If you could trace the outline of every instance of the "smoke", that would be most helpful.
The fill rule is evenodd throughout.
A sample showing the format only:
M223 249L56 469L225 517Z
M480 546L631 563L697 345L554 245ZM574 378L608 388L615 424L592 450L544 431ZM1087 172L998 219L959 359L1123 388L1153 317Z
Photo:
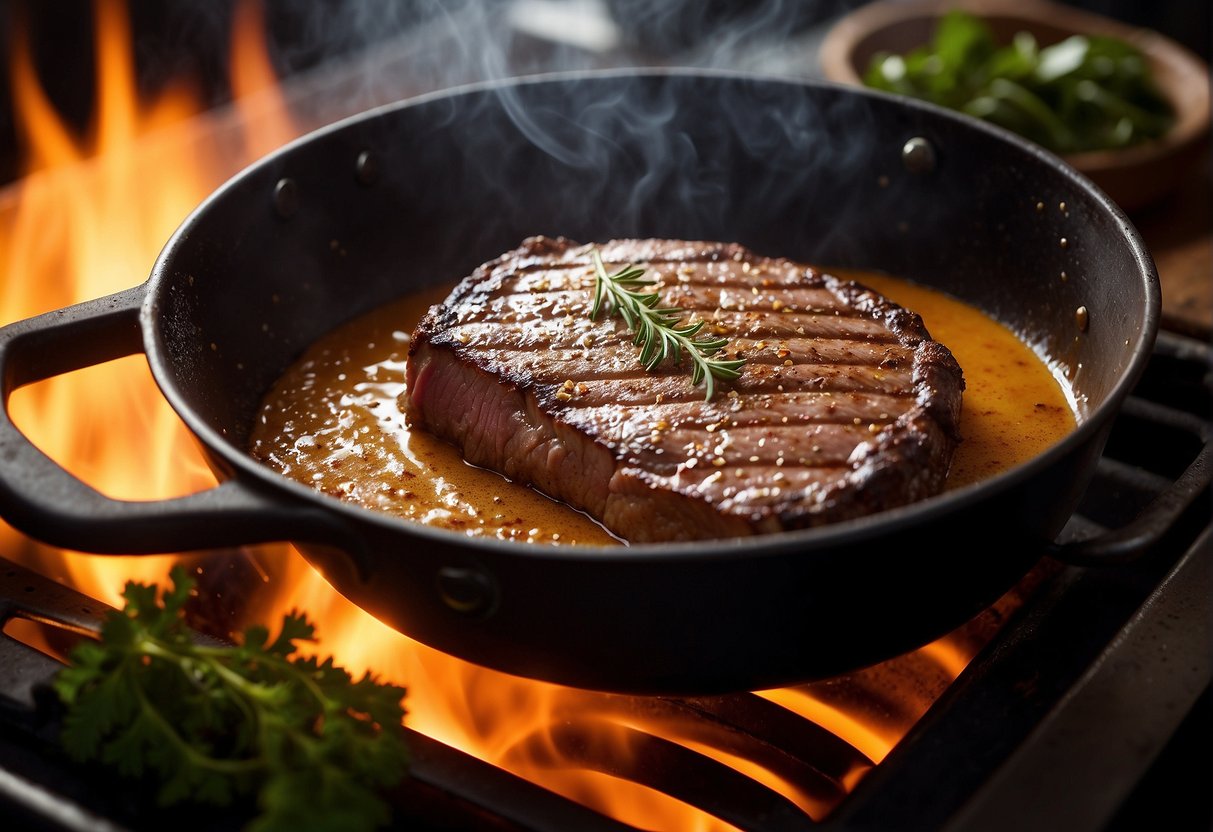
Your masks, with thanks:
M509 232L560 234L590 241L623 234L678 234L730 239L761 237L738 220L738 157L779 169L778 181L754 176L742 199L749 214L812 179L822 168L845 167L858 150L852 136L844 141L824 135L814 103L795 96L764 102L762 84L642 84L618 83L549 85L541 94L530 84L502 83L489 95L427 105L427 128L438 142L459 144L458 157L423 148L447 174L446 189L459 182L476 189L469 198L506 207L489 213L480 235L496 244L511 237ZM519 0L497 3L472 0L418 0L402 5L377 1L368 3L324 4L296 29L307 35L279 58L288 63L338 44L368 43L346 63L328 61L302 80L303 89L329 88L315 100L338 103L347 112L315 112L320 121L433 91L545 73L646 67L768 71L779 55L793 55L790 74L805 75L812 62L812 37L847 3L776 0L755 3L619 0ZM717 102L694 102L701 123L687 122L687 101L711 87ZM531 193L536 177L550 180L547 192ZM838 217L845 209L835 196L829 210Z
M327 0L317 3L269 3L266 15L274 35L273 49L279 65L289 74L311 69L325 76L343 76L348 83L349 103L366 108L405 96L482 81L548 72L634 66L651 66L784 71L802 75L816 75L813 44L830 21L860 0L532 0ZM361 77L362 87L354 89L353 75Z
M854 211L862 210L862 196L834 183L871 149L866 111L822 113L822 101L782 86L738 80L737 72L775 73L800 79L816 74L814 46L833 19L857 0L501 0L326 0L310 3L263 0L271 54L285 78L284 93L303 123L320 126L384 105L471 84L486 84L488 91L428 100L416 116L382 119L376 138L383 159L400 158L384 175L399 190L402 209L414 224L452 229L440 252L464 269L516 245L523 236L540 233L598 242L613 236L681 236L742 242L774 255L809 257L826 245ZM664 83L640 81L630 75L639 67L728 73L732 79L698 82L680 75ZM584 70L619 70L616 80L539 84L517 83L509 79ZM223 5L183 0L191 30L215 30ZM854 130L826 129L849 119ZM426 216L414 217L415 205L428 205ZM870 185L884 170L863 174Z

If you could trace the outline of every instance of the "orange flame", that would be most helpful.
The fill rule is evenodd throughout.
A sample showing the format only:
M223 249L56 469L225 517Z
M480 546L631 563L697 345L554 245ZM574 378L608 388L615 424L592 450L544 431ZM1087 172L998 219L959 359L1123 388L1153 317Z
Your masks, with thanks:
M0 197L0 225L4 242L0 273L3 319L13 320L126 288L146 277L160 247L213 181L215 172L177 164L183 137L170 130L199 109L184 85L173 86L152 103L141 107L136 98L130 29L121 3L95 3L97 72L95 129L90 137L77 136L55 112L38 81L27 44L18 37L12 56L13 95L30 175ZM13 417L38 444L75 474L111 496L131 498L172 496L198 490L210 481L178 419L155 392L141 359L130 358L23 389L12 398ZM2 538L8 550L38 549L40 569L55 577L67 577L107 601L115 601L123 578L155 579L164 573L166 559L102 561L42 550L5 528ZM174 177L148 177L145 171L171 168ZM205 159L206 167L222 171L220 159ZM191 139L189 154L198 152L197 139ZM122 429L112 414L121 414Z
M853 762L820 784L799 782L740 751L715 744L685 712L636 708L632 700L524 680L464 663L419 644L388 628L337 594L288 546L265 546L230 555L251 562L265 590L243 615L271 624L292 607L307 611L325 640L317 647L356 673L369 669L407 687L411 727L626 822L649 829L716 830L732 828L722 821L612 771L604 759L624 772L646 736L654 736L732 768L767 785L814 818L821 818L888 752L963 669L985 639L968 634L939 642L901 660L828 684L764 692L759 695L830 730L856 750ZM232 87L237 99L229 110L204 114L197 95L180 83L149 103L137 100L130 27L122 4L96 0L97 71L96 126L91 138L80 137L56 114L37 79L28 45L18 39L11 56L15 100L29 175L0 196L0 320L11 321L123 289L143 279L171 232L206 195L237 169L303 132L292 120L265 48L260 4L240 5L233 35ZM193 492L214 484L184 428L155 388L142 358L133 357L27 387L12 397L13 418L40 447L83 480L113 497L154 500ZM0 542L6 555L114 605L126 580L161 581L177 556L103 558L53 550L0 525Z

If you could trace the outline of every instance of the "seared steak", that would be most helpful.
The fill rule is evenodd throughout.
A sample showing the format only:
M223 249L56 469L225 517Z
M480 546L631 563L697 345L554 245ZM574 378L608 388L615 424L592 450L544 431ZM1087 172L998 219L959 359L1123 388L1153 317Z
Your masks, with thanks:
M731 339L720 358L746 358L737 381L720 383L711 402L691 382L688 359L645 372L626 326L618 316L590 319L594 280L589 246L538 236L474 271L422 319L412 339L402 404L409 421L457 445L468 461L497 471L591 514L613 532L632 542L728 537L806 527L864 515L939 493L957 441L964 378L948 348L931 340L918 315L853 282L843 281L795 262L758 256L737 244L664 240L619 240L597 246L609 271L634 263L658 281L663 305L687 309L685 320L707 319L703 334Z

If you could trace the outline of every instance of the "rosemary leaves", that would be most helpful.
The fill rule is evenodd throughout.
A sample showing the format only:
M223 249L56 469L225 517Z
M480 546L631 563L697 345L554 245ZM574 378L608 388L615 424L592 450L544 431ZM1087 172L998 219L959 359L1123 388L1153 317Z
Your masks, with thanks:
M595 272L594 298L590 316L595 321L604 310L608 315L618 311L630 331L634 333L633 344L640 348L639 361L650 372L670 357L678 367L685 351L692 361L692 385L705 384L705 401L711 401L715 392L715 380L734 380L739 377L745 359L724 360L714 358L729 342L724 338L695 338L706 322L702 320L680 326L684 310L676 307L661 307L658 291L646 292L641 288L654 285L655 281L642 278L646 270L629 264L608 275L598 249L592 249L591 254Z

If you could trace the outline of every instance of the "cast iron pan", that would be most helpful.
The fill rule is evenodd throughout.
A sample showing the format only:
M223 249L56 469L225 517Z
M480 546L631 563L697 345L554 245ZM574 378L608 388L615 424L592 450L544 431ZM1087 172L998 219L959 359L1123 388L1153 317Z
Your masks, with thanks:
M1085 489L1115 413L1150 355L1160 294L1152 262L1125 216L1059 160L997 130L928 106L852 89L737 74L631 71L507 81L433 95L364 114L299 140L248 169L214 194L178 229L142 286L10 326L0 332L6 394L17 385L142 350L166 398L200 440L223 485L184 499L145 503L111 501L74 479L32 447L5 416L0 427L0 509L13 526L55 545L96 552L164 552L291 539L341 592L389 624L443 651L509 672L590 688L651 693L699 693L771 686L837 674L915 647L961 623L1000 595L1046 552ZM471 540L342 503L261 467L244 449L263 392L311 341L352 317L413 289L454 280L532 234L562 235L586 242L633 236L737 241L766 254L825 264L878 269L926 282L980 306L1068 369L1080 401L1081 425L1067 440L1010 473L915 505L824 528L753 539L612 549L556 548ZM1138 549L1167 516L1155 516L1111 543L1088 544L1071 556L1095 560ZM1085 331L1075 321L1079 305L1090 312Z

